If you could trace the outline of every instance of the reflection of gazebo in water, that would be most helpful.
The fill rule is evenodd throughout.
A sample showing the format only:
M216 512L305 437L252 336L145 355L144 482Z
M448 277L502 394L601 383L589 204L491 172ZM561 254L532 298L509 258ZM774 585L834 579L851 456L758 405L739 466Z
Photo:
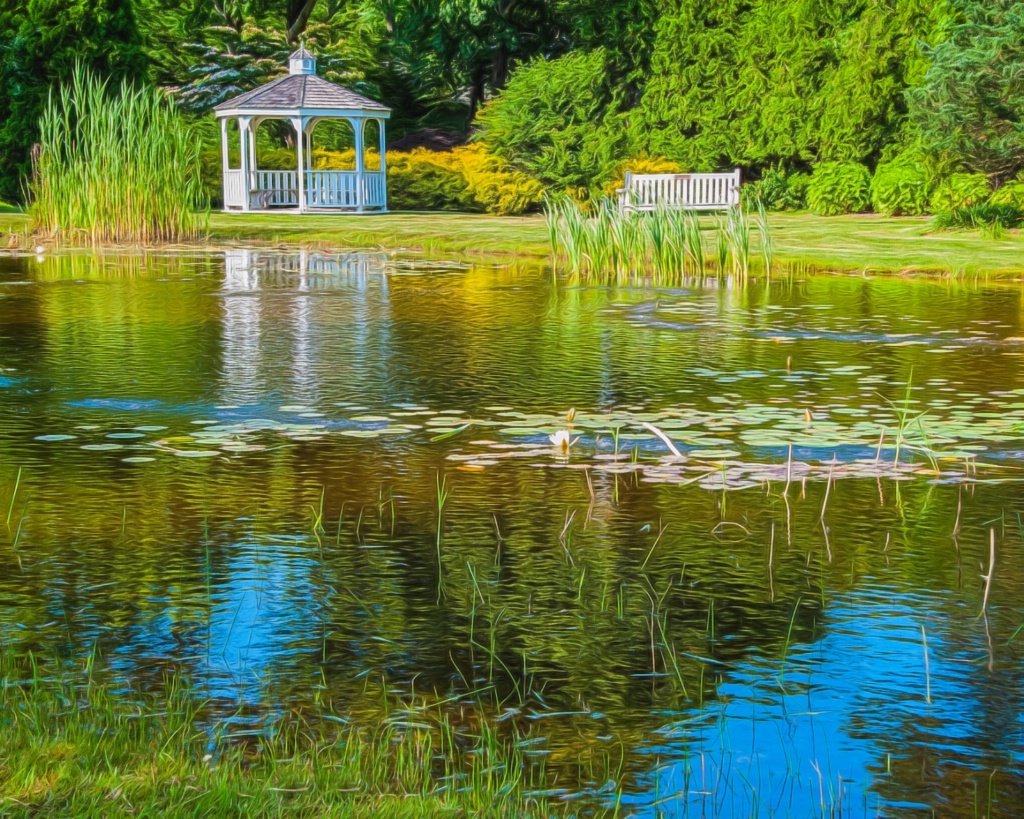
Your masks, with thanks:
M303 46L290 57L288 75L215 106L215 113L221 124L224 204L225 210L264 210L272 207L292 209L297 212L313 210L385 211L387 206L384 121L390 116L390 108L316 76L316 60ZM311 169L312 133L318 122L331 119L348 121L354 131L355 169L348 171ZM256 167L255 132L260 122L269 119L287 119L296 131L297 171L260 170ZM365 125L368 120L378 123L380 169L375 171L366 171L364 152ZM240 168L230 169L227 126L229 118L237 118L240 135Z
M371 281L378 283L381 291L386 295L388 288L386 264L387 257L380 253L351 252L331 253L301 249L289 252L264 251L241 248L232 248L224 251L225 267L224 288L230 292L263 291L303 292L307 291L345 289L361 292L367 289Z

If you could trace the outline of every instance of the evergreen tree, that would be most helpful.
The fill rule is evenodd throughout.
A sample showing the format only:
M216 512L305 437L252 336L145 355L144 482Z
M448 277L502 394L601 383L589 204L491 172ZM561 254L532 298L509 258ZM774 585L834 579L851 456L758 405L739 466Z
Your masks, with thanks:
M921 86L908 94L914 119L925 145L944 159L946 165L970 172L985 173L1000 181L1011 177L1024 166L1024 3L1019 0L956 0L954 6L959 15L950 21L947 40L929 51L931 62Z
M919 0L731 0L711 4L694 0L676 0L659 22L650 77L634 123L634 148L665 155L696 171L735 165L755 168L776 165L800 168L821 160L875 162L907 131L907 107L903 96L909 84L922 73L923 61L918 43L931 39L942 16L941 5Z

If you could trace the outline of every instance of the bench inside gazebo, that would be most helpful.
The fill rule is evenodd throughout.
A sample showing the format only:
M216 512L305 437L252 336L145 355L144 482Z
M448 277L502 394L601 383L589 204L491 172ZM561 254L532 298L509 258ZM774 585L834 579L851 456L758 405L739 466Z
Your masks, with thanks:
M390 109L380 103L316 76L316 60L303 46L289 58L289 74L265 85L221 103L214 110L221 124L224 210L231 211L321 212L325 211L384 212L387 208L385 148L385 121L390 117ZM355 166L353 170L312 170L312 132L318 123L331 119L348 121L354 134ZM297 170L260 170L256 161L255 134L259 123L272 119L283 119L290 122L296 134ZM379 146L379 169L367 170L365 158L366 123L377 123ZM231 168L229 158L228 120L237 119L240 141L239 168Z

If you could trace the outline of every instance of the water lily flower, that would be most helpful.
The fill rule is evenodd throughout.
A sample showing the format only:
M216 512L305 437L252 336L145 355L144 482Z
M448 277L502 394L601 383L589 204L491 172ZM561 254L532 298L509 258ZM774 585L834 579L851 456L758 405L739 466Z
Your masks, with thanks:
M562 454L567 454L571 446L576 443L579 439L572 439L568 430L559 430L548 437L551 442Z

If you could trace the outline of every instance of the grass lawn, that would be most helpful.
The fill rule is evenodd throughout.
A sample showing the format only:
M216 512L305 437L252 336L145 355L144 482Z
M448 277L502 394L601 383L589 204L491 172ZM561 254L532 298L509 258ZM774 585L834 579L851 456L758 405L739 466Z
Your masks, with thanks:
M871 215L821 217L806 213L783 213L770 216L777 262L806 264L821 268L883 272L936 271L950 273L1024 273L1024 238L1014 230L998 240L975 232L948 233L931 231L929 218L893 218ZM474 214L436 213L391 213L384 215L334 215L226 214L218 212L211 215L211 244L300 244L330 248L373 248L418 250L436 254L548 257L550 252L542 216L498 217ZM25 233L28 218L19 212L0 209L0 232ZM752 230L753 251L757 253L757 234Z

